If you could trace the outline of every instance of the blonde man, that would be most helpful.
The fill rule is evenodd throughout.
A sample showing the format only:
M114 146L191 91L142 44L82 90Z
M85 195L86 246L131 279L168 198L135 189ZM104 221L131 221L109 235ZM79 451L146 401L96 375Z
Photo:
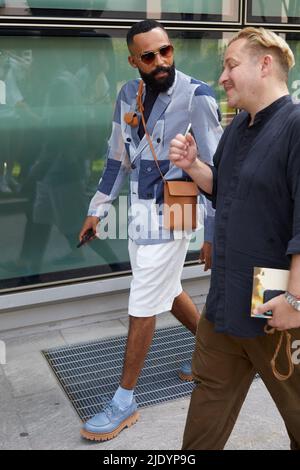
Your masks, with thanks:
M293 54L286 42L274 33L261 28L245 28L230 41L224 57L224 68L219 81L226 91L229 105L242 110L225 131L215 154L213 168L196 159L195 143L192 137L178 134L170 145L170 160L189 174L203 191L212 199L216 214L211 285L206 305L199 324L193 361L193 371L198 383L192 395L183 442L183 449L224 449L255 374L259 373L284 419L293 449L300 449L300 415L299 382L300 366L295 364L294 373L285 381L276 379L270 363L282 331L289 330L292 342L300 339L300 107L293 103L287 88L288 73L294 64ZM253 266L290 269L288 292L274 298L258 308L258 313L273 311L270 321L250 317ZM281 351L277 360L277 367L284 375L288 367L286 355ZM264 329L266 323L275 329L275 335L266 335Z

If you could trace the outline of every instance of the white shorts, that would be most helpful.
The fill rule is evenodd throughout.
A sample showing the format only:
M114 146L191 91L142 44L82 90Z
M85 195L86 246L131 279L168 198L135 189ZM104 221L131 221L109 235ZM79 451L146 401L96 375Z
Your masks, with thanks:
M128 311L129 315L136 317L148 317L153 316L171 309L174 300L182 291L181 276L184 263L190 240L189 238L182 238L182 239L160 244L148 245L139 245L130 239L128 246L133 278L131 284L129 299L129 306Z

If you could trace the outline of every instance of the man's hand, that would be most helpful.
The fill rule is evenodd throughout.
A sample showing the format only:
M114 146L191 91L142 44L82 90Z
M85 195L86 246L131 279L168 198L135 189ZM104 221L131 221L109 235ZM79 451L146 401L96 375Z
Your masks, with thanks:
M284 294L282 294L261 305L254 310L253 314L262 314L270 310L272 311L272 318L268 320L268 325L280 331L296 328L300 327L300 312L296 311L293 307L289 305L284 296Z
M181 134L177 134L175 138L171 140L170 144L169 153L169 157L170 161L178 167L184 170L188 170L192 169L193 165L197 159L197 149L195 141L192 135L188 133L185 137Z
M178 167L187 172L193 181L205 192L212 195L213 181L213 176L212 169L206 164L197 158L197 148L195 140L191 134L184 136L181 134L177 134L175 138L170 142L169 155L170 161Z
M212 248L212 243L210 242L204 241L202 248L200 250L199 258L199 262L204 263L204 271L211 269L212 259L211 260Z
M99 218L94 216L88 216L85 220L81 230L79 234L79 240L81 243L82 239L88 230L92 229L94 233L94 237L91 238L91 240L95 239L96 237L96 229L99 222Z

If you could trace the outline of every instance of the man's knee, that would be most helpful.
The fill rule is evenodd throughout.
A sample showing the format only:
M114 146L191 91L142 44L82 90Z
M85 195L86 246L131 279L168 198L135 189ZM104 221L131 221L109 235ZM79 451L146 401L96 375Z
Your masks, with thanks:
M156 317L155 316L145 317L137 317L130 315L129 316L129 327L134 328L146 328L155 325L156 319Z

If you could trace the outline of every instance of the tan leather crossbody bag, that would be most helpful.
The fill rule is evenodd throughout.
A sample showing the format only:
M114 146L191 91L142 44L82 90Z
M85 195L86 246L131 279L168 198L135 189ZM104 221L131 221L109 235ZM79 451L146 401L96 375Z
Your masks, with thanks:
M197 197L199 193L199 189L195 183L191 181L167 181L161 171L151 138L147 130L143 112L144 110L142 100L143 82L141 79L139 86L137 100L138 108L140 112L145 133L147 139L154 159L164 184L164 208L163 212L164 228L170 230L175 230L186 231L194 229L197 227Z

